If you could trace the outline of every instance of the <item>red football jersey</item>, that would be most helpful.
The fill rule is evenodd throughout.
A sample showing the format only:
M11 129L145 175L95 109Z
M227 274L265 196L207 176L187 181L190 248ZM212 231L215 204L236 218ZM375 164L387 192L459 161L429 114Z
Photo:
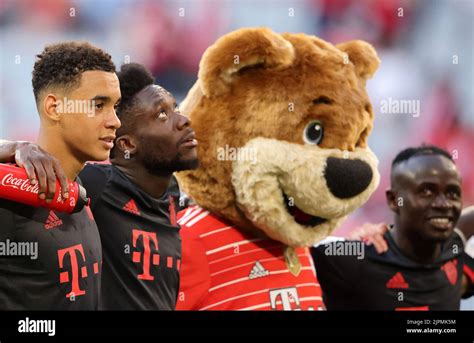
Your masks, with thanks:
M307 248L297 248L296 252L301 264L301 272L295 277L288 269L283 254L285 246L280 242L267 238L256 238L241 232L228 223L197 206L192 206L178 213L178 222L181 226L182 248L182 257L180 289L177 304L177 310L321 310L323 306L320 286L317 280L311 256Z

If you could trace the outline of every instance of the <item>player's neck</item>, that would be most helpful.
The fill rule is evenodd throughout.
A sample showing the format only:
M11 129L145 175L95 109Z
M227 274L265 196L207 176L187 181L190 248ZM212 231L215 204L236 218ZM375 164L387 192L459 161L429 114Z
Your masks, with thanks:
M58 159L65 174L68 179L74 180L83 168L86 161L82 161L75 157L68 149L64 141L55 138L59 136L49 133L45 132L45 130L41 129L37 139L37 144L44 150L50 154Z
M166 190L170 182L171 174L166 176L159 176L152 174L143 166L137 163L131 164L118 164L114 163L114 165L126 175L130 179L141 189L152 197L155 198L160 198Z
M434 262L441 252L441 244L437 242L422 240L419 239L419 237L410 237L407 233L406 235L407 230L404 230L395 224L394 228L391 232L393 238L396 244L403 254L410 259L416 262L424 264L429 264Z

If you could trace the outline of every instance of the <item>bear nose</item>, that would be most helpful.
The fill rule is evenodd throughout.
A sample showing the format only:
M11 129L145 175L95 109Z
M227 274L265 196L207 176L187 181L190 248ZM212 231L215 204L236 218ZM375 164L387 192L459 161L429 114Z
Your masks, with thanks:
M354 160L328 157L324 175L328 187L332 194L338 198L343 199L350 198L363 192L369 185L373 176L372 168L364 161L357 159Z

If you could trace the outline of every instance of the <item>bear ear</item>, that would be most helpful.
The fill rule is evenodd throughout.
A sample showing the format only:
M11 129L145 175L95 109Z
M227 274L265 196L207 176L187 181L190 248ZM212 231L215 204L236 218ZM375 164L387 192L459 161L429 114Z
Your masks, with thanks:
M236 77L236 73L243 68L261 67L268 68L282 67L290 65L294 58L294 49L290 42L286 40L280 35L275 33L267 28L246 28L234 31L220 38L211 46L204 53L200 63L198 77L200 81L202 91L205 96L210 96L222 94L229 89L229 85Z
M372 77L379 66L380 61L375 50L372 45L364 41L358 40L354 40L338 44L336 47L347 54L350 62L352 62L355 68L355 70L358 76L366 80Z

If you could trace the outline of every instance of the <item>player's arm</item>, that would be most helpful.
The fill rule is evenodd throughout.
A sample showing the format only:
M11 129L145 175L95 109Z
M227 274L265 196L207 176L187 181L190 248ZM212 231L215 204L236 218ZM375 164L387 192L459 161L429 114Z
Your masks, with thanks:
M468 298L474 295L474 259L466 253L464 252L462 256L463 262L463 275L461 291L462 298Z
M69 188L67 179L58 159L48 153L42 149L36 144L25 141L12 141L0 140L0 163L10 162L15 163L20 167L24 168L30 181L34 186L38 181L39 191L39 197L46 200L48 202L52 200L56 191L56 177L59 181L61 186L61 191L63 198L69 198Z
M15 152L16 148L19 144L23 144L26 142L20 141L14 142L1 139L0 140L0 162L14 162L15 160Z
M346 237L350 240L360 240L364 241L367 245L373 245L378 253L381 254L388 250L388 246L385 240L384 235L388 230L388 225L384 223L373 224L371 223L367 223L355 229Z

